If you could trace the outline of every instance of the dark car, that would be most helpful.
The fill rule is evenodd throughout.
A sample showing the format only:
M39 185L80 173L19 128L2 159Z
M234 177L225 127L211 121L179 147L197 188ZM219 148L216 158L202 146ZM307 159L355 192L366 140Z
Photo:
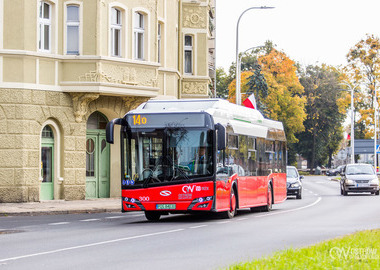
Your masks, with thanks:
M350 192L369 192L376 195L379 195L379 180L377 175L372 165L368 164L347 164L340 175L342 175L340 183L341 195L345 196Z
M287 194L288 196L295 195L297 199L302 199L302 182L303 176L300 176L296 167L292 166L287 166Z
M345 165L341 165L336 168L328 170L326 173L327 176L335 176L341 173Z

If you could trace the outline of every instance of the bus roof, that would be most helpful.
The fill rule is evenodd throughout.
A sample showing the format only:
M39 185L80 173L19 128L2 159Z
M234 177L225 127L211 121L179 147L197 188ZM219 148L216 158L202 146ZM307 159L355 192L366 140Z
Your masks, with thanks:
M234 104L222 99L184 99L182 100L150 100L142 104L130 113L161 113L168 112L166 113L181 112L199 112L203 111L208 113L213 116L215 123L219 123L225 126L232 126L235 133L244 134L252 134L252 128L257 136L268 138L268 134L271 130L284 131L282 122L267 119L257 110ZM284 135L282 135L280 140L284 140Z

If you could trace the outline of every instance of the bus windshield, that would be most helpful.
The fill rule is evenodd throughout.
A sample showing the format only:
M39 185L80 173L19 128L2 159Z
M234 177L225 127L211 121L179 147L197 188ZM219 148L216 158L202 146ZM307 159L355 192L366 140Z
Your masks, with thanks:
M156 129L149 131L138 130L134 132L129 133L129 137L125 133L124 140L124 177L123 186L126 188L135 186L144 187L189 181L195 179L213 175L212 134L210 130L198 128L199 129L181 127L174 128Z

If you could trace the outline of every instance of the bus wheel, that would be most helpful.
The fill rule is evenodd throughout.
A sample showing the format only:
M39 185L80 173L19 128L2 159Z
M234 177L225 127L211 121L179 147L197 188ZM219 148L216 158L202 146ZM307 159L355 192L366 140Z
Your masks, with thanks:
M236 198L234 189L232 187L231 191L230 200L230 210L229 210L225 212L225 217L231 219L236 215L237 211L237 200Z
M269 183L268 185L267 200L267 205L263 207L263 210L266 212L268 212L272 210L272 187Z
M155 211L145 211L145 216L147 220L152 221L158 221L160 218L161 214L159 212Z

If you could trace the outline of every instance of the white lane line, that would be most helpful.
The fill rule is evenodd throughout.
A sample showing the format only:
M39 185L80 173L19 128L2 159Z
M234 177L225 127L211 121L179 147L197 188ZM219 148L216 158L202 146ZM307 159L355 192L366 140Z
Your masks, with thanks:
M197 225L199 226L188 227L191 229L195 229L205 227L209 225Z
M238 218L240 219L235 219L238 221L247 220L249 218Z
M173 233L185 230L186 229L177 229L175 230L165 231L140 235L122 238L112 240L97 242L89 244L82 245L65 248L48 251L37 253L30 254L19 256L0 259L0 263L4 262L17 260L25 258L33 257L51 254L67 251L91 247L96 246L125 241L131 240L148 237L166 234Z
M113 216L109 217L105 217L105 219L118 219L126 217L124 216Z
M48 225L52 226L63 225L69 224L71 222L58 222L56 223L49 223Z
M133 214L135 215L131 215L129 216L135 217L144 216L144 214Z
M266 216L270 216L274 215L287 213L302 210L311 207L315 205L321 201L323 199L320 197L318 197L317 200L310 204L305 206L293 209L291 209L279 212L274 212L266 214L255 216L255 218L265 217Z
M87 219L83 220L79 220L82 222L87 222L98 221L101 219Z
M220 224L224 224L232 222L230 221L223 221L219 222L216 223Z

